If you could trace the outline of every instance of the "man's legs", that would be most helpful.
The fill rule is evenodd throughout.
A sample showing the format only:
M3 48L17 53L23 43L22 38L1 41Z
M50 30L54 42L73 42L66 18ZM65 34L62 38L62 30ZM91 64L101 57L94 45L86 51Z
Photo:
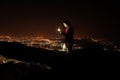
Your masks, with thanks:
M72 48L73 44L71 43L67 43L65 44L67 48L66 52L68 53L72 53Z

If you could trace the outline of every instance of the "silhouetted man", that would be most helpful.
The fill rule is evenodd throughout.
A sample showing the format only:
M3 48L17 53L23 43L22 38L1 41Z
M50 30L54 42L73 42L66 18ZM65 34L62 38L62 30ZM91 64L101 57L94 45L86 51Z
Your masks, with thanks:
M72 52L72 48L74 40L73 33L74 35L74 31L72 26L71 26L69 21L68 20L64 20L66 21L63 21L63 24L65 28L65 31L61 31L60 29L57 30L61 32L60 33L64 35L65 39L64 42L66 47L66 51L67 53L71 53Z

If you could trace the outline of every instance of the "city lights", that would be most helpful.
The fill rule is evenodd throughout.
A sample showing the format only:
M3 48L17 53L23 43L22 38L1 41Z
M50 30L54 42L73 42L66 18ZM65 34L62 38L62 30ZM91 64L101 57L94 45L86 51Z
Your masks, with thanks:
M17 42L25 45L29 47L41 48L49 50L50 50L66 51L67 50L66 46L63 41L63 39L59 38L45 39L46 38L36 37L13 37L15 38L11 37L7 36L8 37L4 36L0 36L0 41L3 42L1 41L12 42ZM104 50L105 51L113 50L116 51L120 52L120 48L119 44L117 45L116 45L113 43L109 41L101 40L103 41L95 40L91 38L92 39L75 39L75 41L73 45L73 50L84 49L85 47L94 48L98 47ZM61 31L59 27L58 30L59 31ZM92 45L88 45L90 44L92 43ZM94 44L98 43L97 44L97 45ZM86 44L87 42L87 46ZM98 45L99 43L99 47Z

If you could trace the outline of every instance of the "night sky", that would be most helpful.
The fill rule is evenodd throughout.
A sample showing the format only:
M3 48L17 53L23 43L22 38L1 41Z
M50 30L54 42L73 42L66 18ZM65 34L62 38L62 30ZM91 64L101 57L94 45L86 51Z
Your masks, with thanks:
M111 2L107 2L101 1L97 2L89 1L83 1L85 2L78 0L79 1L74 0L70 1L71 0L65 0L47 1L43 0L42 2L41 0L38 2L32 1L28 0L30 1L18 1L14 2L6 1L0 1L0 35L20 36L34 36L53 37L59 37L59 35L57 31L55 30L60 26L62 26L62 21L65 19L69 19L71 23L74 28L75 32L74 36L77 37L87 37L100 38L113 39L117 40L118 39L120 40L119 36L120 32L119 23L119 9L117 3L117 1L115 5L111 0Z

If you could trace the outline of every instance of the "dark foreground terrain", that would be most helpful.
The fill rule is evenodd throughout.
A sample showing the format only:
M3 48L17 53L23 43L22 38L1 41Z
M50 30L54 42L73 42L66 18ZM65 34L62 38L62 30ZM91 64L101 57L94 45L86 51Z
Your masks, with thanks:
M28 47L19 43L15 42L10 43L8 42L0 42L0 80L33 80L56 79L64 79L64 77L70 78L74 75L77 76L73 78L81 78L84 74L87 78L88 75L93 75L95 76L99 74L100 73L99 77L103 75L103 74L106 75L107 73L111 73L111 71L117 71L118 67L119 69L120 61L120 53L116 51L105 51L99 48L86 48L79 50L72 51L74 52L70 54L63 53L65 52L53 51L47 50L34 48L32 47Z

